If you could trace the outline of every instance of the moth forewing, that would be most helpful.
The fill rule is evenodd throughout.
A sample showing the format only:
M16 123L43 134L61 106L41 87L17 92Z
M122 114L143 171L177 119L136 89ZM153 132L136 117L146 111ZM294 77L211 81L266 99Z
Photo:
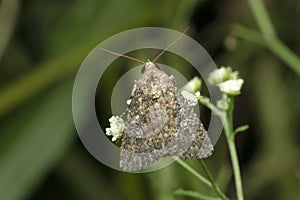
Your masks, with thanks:
M123 170L130 171L135 171L147 168L156 161L167 156L176 156L184 158L201 158L209 156L213 150L210 140L203 126L193 109L188 103L186 99L182 96L180 90L176 87L176 82L173 76L169 76L161 70L153 63L149 61L145 63L144 71L139 79L135 83L131 95L131 100L128 108L128 112L121 147L120 166ZM206 143L202 145L204 139Z

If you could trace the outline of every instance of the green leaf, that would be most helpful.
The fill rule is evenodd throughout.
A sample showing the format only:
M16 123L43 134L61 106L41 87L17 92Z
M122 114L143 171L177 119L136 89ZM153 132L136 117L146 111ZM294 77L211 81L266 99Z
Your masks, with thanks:
M240 132L244 132L245 131L249 128L249 125L243 125L239 127L234 130L234 135Z
M40 183L47 173L62 156L65 152L76 134L73 131L73 126L71 108L71 99L72 83L63 82L59 87L47 93L44 98L35 99L32 101L39 100L34 104L20 112L16 113L16 117L9 118L4 126L8 124L7 129L1 132L0 139L1 143L6 145L1 149L0 166L0 189L1 199L14 200L25 199L36 186ZM22 123L15 120L16 118L22 121ZM23 125L16 128L19 124ZM13 130L19 131L14 132Z
M202 200L222 200L219 198L215 197L211 197L200 193L195 191L186 190L180 189L177 190L173 193L176 195L178 195L185 196L194 198Z

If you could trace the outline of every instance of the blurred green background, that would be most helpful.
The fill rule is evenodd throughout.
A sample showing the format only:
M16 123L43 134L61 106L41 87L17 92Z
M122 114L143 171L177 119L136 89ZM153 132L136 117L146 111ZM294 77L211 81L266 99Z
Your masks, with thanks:
M230 66L239 71L245 82L242 95L237 98L234 116L235 126L249 123L250 129L236 137L246 199L300 199L300 128L299 124L300 114L300 77L275 55L260 45L238 38L233 30L236 23L244 25L260 31L247 1L231 0L99 0L29 0L25 1L13 0L2 0L0 7L0 200L41 199L102 199L115 200L124 199L136 200L146 199L165 200L190 198L173 195L176 189L181 188L199 191L206 194L213 195L210 189L199 182L182 168L175 163L159 171L145 174L132 174L115 171L101 164L90 155L79 140L73 123L71 107L72 87L76 72L84 58L98 43L115 34L133 28L148 26L164 27L182 31L189 26L188 34L200 43L212 57L218 66ZM265 4L279 36L296 54L300 55L300 0L266 0ZM205 160L221 188L230 197L235 198L235 189L224 134L215 146L215 155ZM134 64L130 61L118 61L126 67L110 67L108 74L101 80L107 87L101 91L102 97L97 101L100 124L108 127L110 93L119 77ZM196 75L193 70L185 70L180 69L188 79ZM166 55L169 59L168 65L178 64L176 56ZM195 160L187 162L201 173L201 168ZM207 118L200 116L205 123Z

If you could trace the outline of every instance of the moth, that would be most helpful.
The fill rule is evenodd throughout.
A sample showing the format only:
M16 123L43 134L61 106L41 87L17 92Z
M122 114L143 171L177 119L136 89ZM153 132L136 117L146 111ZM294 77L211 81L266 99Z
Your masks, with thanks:
M120 168L125 171L137 171L146 169L160 159L169 156L176 156L184 159L201 158L205 158L211 155L213 151L213 146L207 133L199 118L196 114L193 107L189 104L187 99L181 94L181 90L176 86L176 82L173 75L170 76L163 72L155 62L176 40L175 40L152 61L143 62L135 58L120 54L104 49L107 52L138 61L144 64L141 76L134 84L131 94L127 111L127 118L125 124L125 128L122 137L120 156Z

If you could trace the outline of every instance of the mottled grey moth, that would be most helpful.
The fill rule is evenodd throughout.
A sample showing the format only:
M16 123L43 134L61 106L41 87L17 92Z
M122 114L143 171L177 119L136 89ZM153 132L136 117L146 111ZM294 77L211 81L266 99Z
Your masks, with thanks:
M185 159L198 158L204 158L212 155L213 147L209 137L203 125L194 111L193 107L188 104L187 100L182 95L180 89L177 88L175 80L173 76L168 76L166 73L159 69L157 65L152 62L148 61L143 68L141 77L135 83L131 94L126 123L122 139L120 159L120 167L126 171L135 171L145 169L161 158L168 156L177 156Z
M143 63L142 74L140 78L135 81L129 101L127 117L125 124L125 128L122 137L120 157L120 168L126 171L136 171L145 169L160 159L169 156L176 156L184 159L201 158L205 158L211 155L214 150L209 137L203 125L194 111L194 108L189 104L187 99L181 94L181 90L176 86L176 82L174 76L169 76L159 68L155 61L170 47L181 37L179 37L164 50L152 61L144 62L132 57L120 54L104 49L103 50L112 54L124 57Z

